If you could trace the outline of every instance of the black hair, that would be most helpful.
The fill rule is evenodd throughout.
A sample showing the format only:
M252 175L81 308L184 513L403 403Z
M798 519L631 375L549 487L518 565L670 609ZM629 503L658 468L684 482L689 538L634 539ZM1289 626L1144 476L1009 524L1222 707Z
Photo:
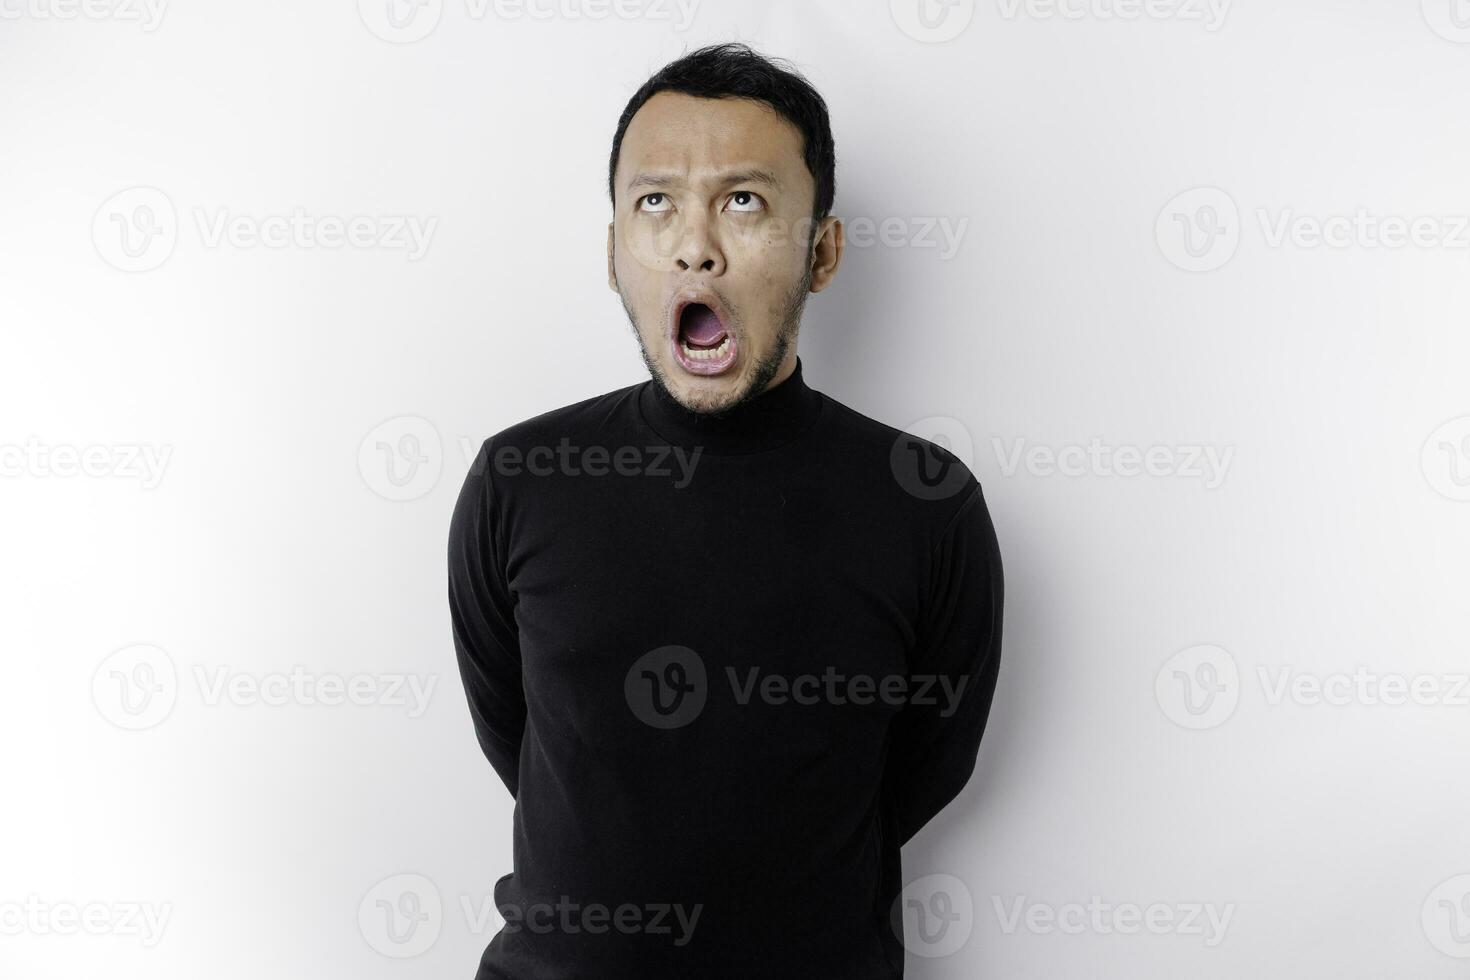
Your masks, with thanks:
M613 141L608 174L608 193L615 208L615 176L624 134L634 115L652 96L664 90L702 98L743 98L766 104L801 131L805 163L815 182L814 220L821 220L830 214L835 194L835 152L826 101L790 63L760 55L745 44L725 43L703 47L671 62L648 79L629 100L620 118Z

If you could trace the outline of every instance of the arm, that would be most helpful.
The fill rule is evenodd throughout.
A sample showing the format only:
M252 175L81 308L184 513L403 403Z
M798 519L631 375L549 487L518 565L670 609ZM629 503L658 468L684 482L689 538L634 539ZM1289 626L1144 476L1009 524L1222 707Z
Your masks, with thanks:
M973 771L997 680L1000 657L1004 587L999 547L980 487L976 483L949 522L932 553L928 598L910 665L910 695L921 693L923 678L936 678L925 704L907 703L893 721L884 781L885 809L900 846L910 839L961 791Z
M505 578L504 559L497 536L495 504L490 468L490 442L486 440L474 462L458 497L451 523L448 546L448 594L457 659L476 734L485 755L513 796L517 795L520 746L525 725L526 705L522 685L519 640L514 614L514 599Z

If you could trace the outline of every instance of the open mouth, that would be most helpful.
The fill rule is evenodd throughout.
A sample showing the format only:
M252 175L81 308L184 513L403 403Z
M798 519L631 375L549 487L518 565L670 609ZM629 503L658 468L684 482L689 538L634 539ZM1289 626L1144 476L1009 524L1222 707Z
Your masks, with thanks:
M736 355L736 340L720 313L710 305L697 301L684 301L676 307L673 335L675 357L684 369L694 374L713 375L725 371L734 363Z

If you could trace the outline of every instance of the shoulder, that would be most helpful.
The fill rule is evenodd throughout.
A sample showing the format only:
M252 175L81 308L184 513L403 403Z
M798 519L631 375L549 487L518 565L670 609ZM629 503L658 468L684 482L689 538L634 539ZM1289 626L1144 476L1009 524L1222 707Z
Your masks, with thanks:
M966 459L974 444L969 427L960 420L947 417L928 417L901 427L884 423L824 394L830 423L825 435L840 455L865 461L864 469L886 482L896 501L912 503L942 526L979 490L979 483Z
M636 400L645 382L640 382L552 409L505 427L484 439L481 444L481 455L488 456L501 450L514 450L523 454L539 446L555 447L564 440L593 442L618 431L636 419Z

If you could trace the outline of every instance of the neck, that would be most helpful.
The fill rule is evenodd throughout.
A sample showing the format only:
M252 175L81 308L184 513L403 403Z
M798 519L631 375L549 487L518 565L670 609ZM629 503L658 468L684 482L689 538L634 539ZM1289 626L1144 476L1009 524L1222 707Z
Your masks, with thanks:
M796 350L792 349L786 353L779 366L777 371L764 390L768 391L790 378L796 371L798 356Z
M680 404L659 384L651 380L639 387L638 405L646 423L669 444L723 455L764 451L786 444L801 435L814 423L822 408L822 396L805 383L799 358L792 354L789 370L785 364L765 389L728 410L714 415L696 412Z

